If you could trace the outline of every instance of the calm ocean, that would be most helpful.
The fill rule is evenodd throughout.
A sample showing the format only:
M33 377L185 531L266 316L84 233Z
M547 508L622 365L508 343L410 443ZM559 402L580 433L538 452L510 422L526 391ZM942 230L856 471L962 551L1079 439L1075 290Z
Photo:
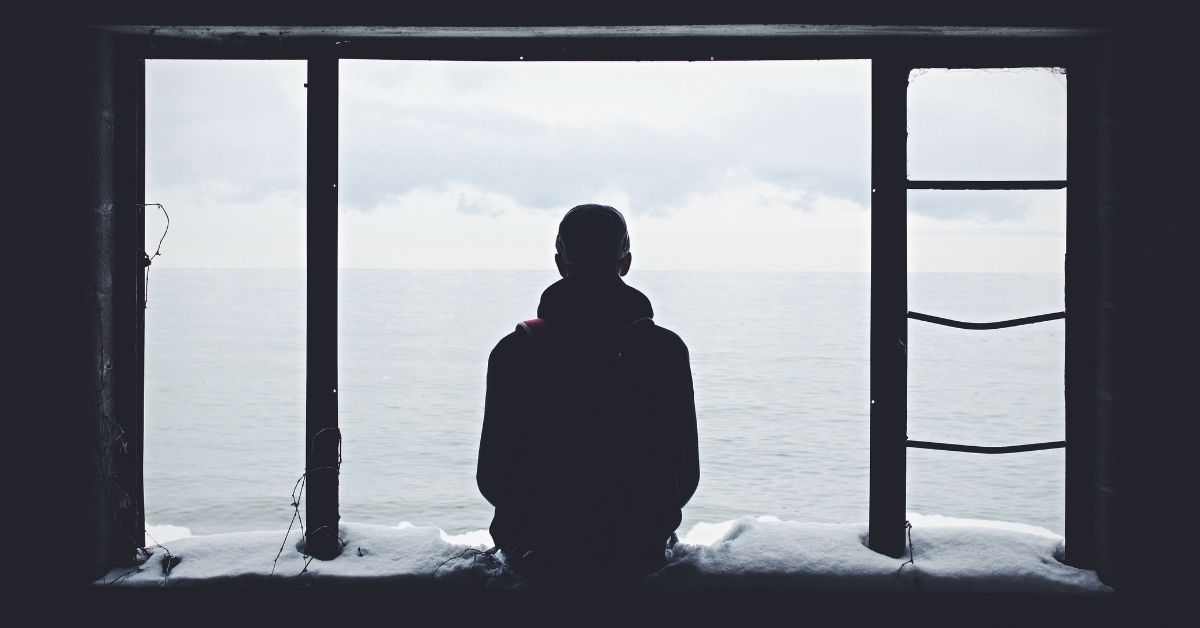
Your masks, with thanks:
M868 503L869 275L850 273L720 273L635 271L626 280L651 298L658 323L679 333L690 348L700 432L701 480L697 495L684 510L683 528L752 513L819 522L866 521ZM305 304L305 271L156 268L151 275L146 328L146 511L149 524L187 526L194 534L286 528L292 515L290 491L303 469ZM534 314L541 290L557 278L551 271L347 270L341 273L339 387L343 450L341 503L343 520L391 525L406 521L459 533L488 527L492 511L474 485L487 356L497 339ZM909 321L909 437L991 446L1063 439L1063 321L996 331L963 331ZM1064 453L1058 450L997 456L910 449L908 456L908 510L921 513L1018 521L1063 531ZM1059 311L1063 306L1061 274L915 274L910 277L910 309L951 318L993 320Z

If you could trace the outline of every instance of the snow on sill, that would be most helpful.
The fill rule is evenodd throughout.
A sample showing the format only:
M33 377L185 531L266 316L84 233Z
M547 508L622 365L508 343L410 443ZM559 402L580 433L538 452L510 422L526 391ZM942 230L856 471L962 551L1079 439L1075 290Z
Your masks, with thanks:
M1022 524L910 514L913 553L897 559L877 554L866 547L867 525L859 523L837 524L782 521L774 517L746 517L719 523L699 523L682 535L665 567L643 579L639 586L649 589L745 588L820 591L891 591L1036 593L1110 593L1094 572L1062 564L1063 538L1046 530ZM518 590L526 588L526 582L493 560L468 551L463 558L452 558L471 548L484 549L492 542L485 530L450 536L438 528L415 526L406 522L394 527L344 522L339 528L346 545L341 556L331 561L311 561L305 571L306 558L299 550L299 533L293 530L272 573L272 565L285 531L247 532L186 537L187 529L170 526L150 527L151 534L162 543L140 565L115 568L95 583L99 586L140 587L182 587L211 585L232 580L284 587L315 581L422 581L469 588ZM178 561L166 576L162 571L169 552ZM579 569L588 570L587 549L581 546Z

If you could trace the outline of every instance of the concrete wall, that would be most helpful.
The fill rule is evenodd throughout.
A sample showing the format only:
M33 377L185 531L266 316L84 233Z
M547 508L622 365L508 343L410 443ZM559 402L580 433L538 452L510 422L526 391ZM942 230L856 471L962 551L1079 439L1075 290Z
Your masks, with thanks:
M1200 210L1200 94L1195 79L1194 32L1163 27L1141 29L1118 36L1111 52L1112 117L1109 121L1113 155L1113 195L1101 210L1111 216L1111 284L1107 299L1113 321L1110 410L1101 437L1101 473L1098 500L1101 516L1100 571L1108 580L1129 587L1181 586L1198 581L1195 566L1200 563L1200 462Z
M36 64L14 63L28 73L11 83L30 109L10 123L10 133L20 137L16 158L30 169L13 178L19 196L6 198L13 214L33 219L10 232L32 249L13 268L13 276L32 278L30 290L15 289L9 310L30 313L27 325L9 325L18 343L27 343L29 360L17 363L31 380L19 387L17 408L5 418L23 428L22 436L6 438L9 451L17 454L19 472L11 484L21 490L7 500L22 529L15 548L27 554L31 580L48 587L91 581L113 562L132 560L135 547L143 546L140 479L140 440L141 366L138 345L137 261L128 243L141 240L139 212L129 178L121 179L138 166L125 162L131 145L118 141L121 129L135 122L125 113L132 95L121 93L115 39L96 28L67 28L52 46L39 39L29 45L39 51Z

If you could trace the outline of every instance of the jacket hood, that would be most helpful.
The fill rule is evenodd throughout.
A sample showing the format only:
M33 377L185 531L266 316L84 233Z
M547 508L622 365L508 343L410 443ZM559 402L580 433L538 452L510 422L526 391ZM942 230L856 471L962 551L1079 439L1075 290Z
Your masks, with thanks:
M566 277L549 286L542 294L537 312L538 317L553 325L576 330L603 331L616 331L622 329L640 318L653 318L653 311L649 299L641 292L629 286L615 275L601 277L579 276Z

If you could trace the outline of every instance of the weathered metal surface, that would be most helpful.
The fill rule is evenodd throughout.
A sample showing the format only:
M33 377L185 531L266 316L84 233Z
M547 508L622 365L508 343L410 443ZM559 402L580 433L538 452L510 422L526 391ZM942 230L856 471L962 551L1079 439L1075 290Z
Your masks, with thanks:
M68 428L79 433L73 457L56 463L76 467L65 477L82 498L81 509L71 514L77 517L74 533L83 539L81 559L85 573L95 574L111 562L117 536L113 499L113 439L118 433L113 418L117 415L113 367L116 358L115 309L113 301L112 268L114 246L114 173L116 153L114 141L116 110L116 56L112 36L96 31L89 31L78 61L84 81L80 111L80 140L84 157L79 175L82 205L74 216L73 225L79 236L79 255L72 275L75 305L81 312L84 344L79 349L79 402L65 418Z
M108 419L113 433L108 443L111 457L110 499L113 503L116 528L110 551L111 561L130 560L136 549L146 546L143 477L144 443L144 257L144 196L145 182L144 143L144 59L127 53L118 43L115 62L114 179L112 272L114 327L113 369L114 415Z
M306 483L307 506L306 552L320 559L332 559L340 553L341 547L338 537L338 493L341 438L338 428L337 402L338 196L337 186L338 142L338 58L331 56L309 58L307 90L308 114L307 149L307 268Z
M183 26L166 25L114 25L105 27L115 33L180 39L217 40L228 42L260 40L264 38L353 40L358 39L424 38L512 39L517 38L594 38L631 37L654 38L693 37L904 37L927 38L1023 37L1072 37L1099 32L1099 28L1039 27L954 26L944 27L852 24L692 24L580 26L367 26L357 25L333 26L297 26L281 25L251 26L228 25Z

